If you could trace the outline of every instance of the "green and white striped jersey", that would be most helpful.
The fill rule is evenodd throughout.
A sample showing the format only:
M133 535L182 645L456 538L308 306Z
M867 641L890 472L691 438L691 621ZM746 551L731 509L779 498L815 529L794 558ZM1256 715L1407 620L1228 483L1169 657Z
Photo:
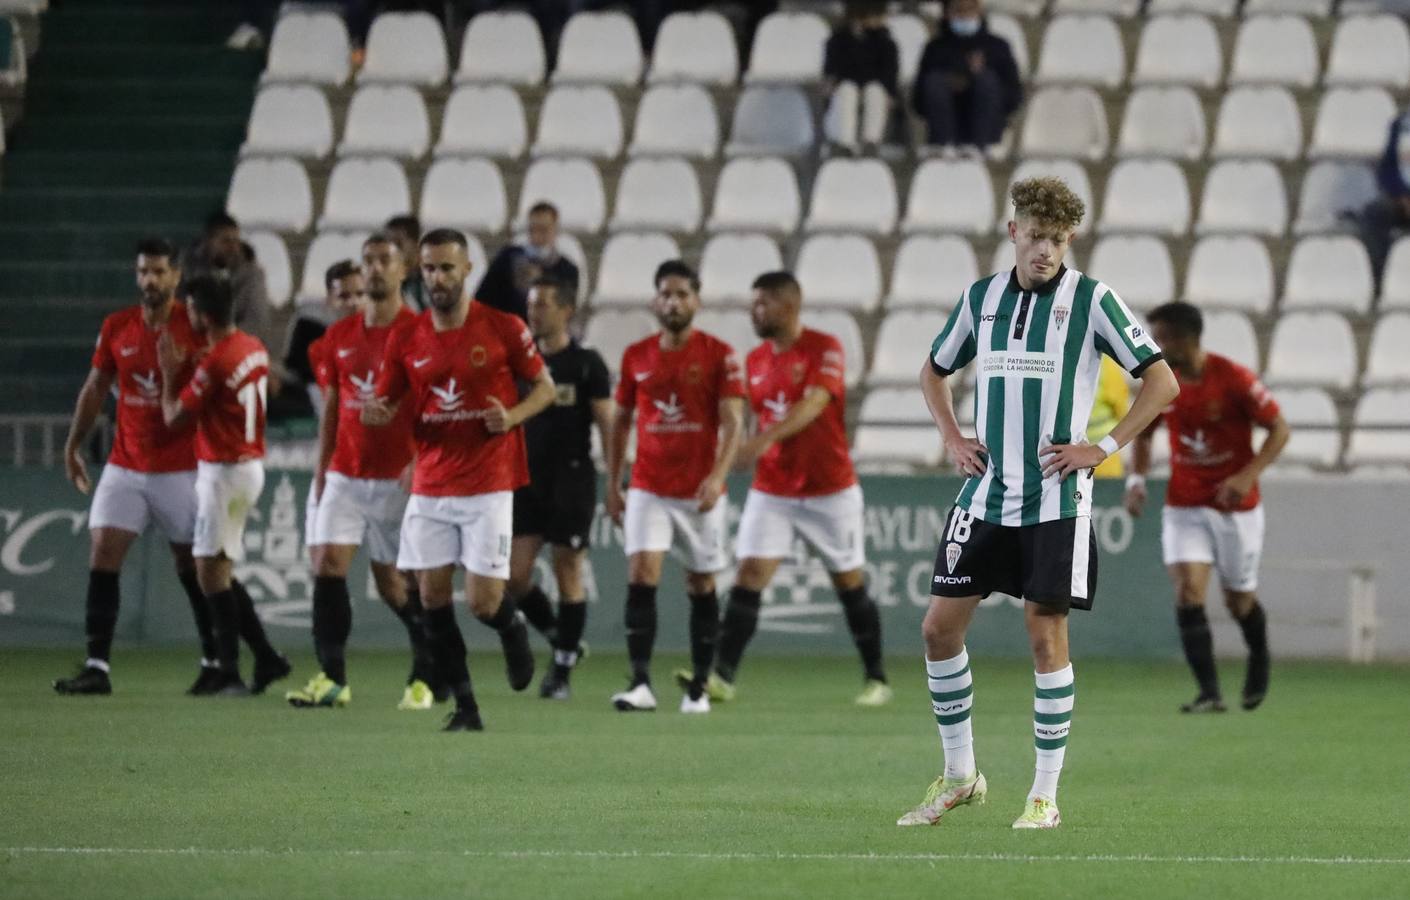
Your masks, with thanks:
M1090 515L1092 478L1089 470L1063 479L1043 477L1038 450L1046 445L1083 442L1099 378L1101 354L1109 355L1136 377L1161 355L1146 329L1113 290L1083 273L1062 267L1052 280L1033 291L1023 291L1013 270L979 280L966 290L931 348L931 366L944 377L977 359L975 406L976 436L989 452L986 474L968 478L955 503L976 517L992 524L1017 526Z

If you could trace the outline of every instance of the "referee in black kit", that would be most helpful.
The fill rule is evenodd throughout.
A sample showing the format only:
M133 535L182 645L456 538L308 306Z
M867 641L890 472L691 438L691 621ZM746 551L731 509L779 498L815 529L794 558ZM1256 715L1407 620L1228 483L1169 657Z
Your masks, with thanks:
M583 580L583 566L596 507L597 474L591 458L591 430L595 422L606 453L613 407L608 369L598 353L574 340L567 329L576 309L574 288L546 275L533 280L527 299L527 322L558 390L553 406L524 423L531 483L515 492L513 515L514 525L508 590L529 621L554 646L553 662L539 690L543 698L565 700L570 696L569 675L580 656L587 611ZM535 559L547 542L560 600L556 616L547 594L533 581Z

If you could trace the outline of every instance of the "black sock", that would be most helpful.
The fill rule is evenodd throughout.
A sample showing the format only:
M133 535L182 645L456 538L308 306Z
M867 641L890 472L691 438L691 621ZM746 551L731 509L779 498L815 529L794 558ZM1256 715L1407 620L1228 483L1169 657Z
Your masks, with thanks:
M555 666L560 666L560 675L577 663L578 651L585 628L587 613L587 604L585 600L569 601L560 601L558 612L558 626L554 657Z
M120 602L120 592L119 573L94 570L90 570L86 604L86 618L87 654L89 659L100 660L105 663L109 661Z
M426 610L425 619L428 645L433 656L437 676L455 695L457 706L463 709L476 709L476 704L473 694L466 655L466 646L456 620L453 604L438 608Z
M239 618L239 630L241 636L257 659L265 659L279 655L268 640L261 621L254 607L253 600L240 582L232 576L230 583L230 589L237 601Z
M517 603L506 594L502 598L499 606L496 612L488 617L476 615L481 622L497 632L502 633L513 626L517 620Z
M692 668L691 699L697 699L709 675L714 658L719 628L719 604L716 592L712 592L690 595L691 609L689 622Z
M1236 620L1241 628L1245 642L1249 650L1251 658L1266 658L1268 654L1267 633L1267 624L1264 610L1256 600L1245 617Z
M848 626L861 657L866 676L868 680L886 681L882 659L881 622L878 608L869 596L865 586L837 592L843 606Z
M419 680L433 686L436 680L434 662L426 639L425 614L418 590L408 590L406 603L395 612L406 628L412 652L413 663L409 681Z
M1220 697L1220 692L1213 654L1212 637L1204 608L1200 606L1177 607L1177 621L1186 659L1198 683L1201 696Z
M714 668L726 681L733 682L744 652L756 629L761 601L761 592L736 586L731 589L718 639L718 657Z
M346 578L333 576L316 576L314 580L312 621L315 651L323 673L331 680L340 685L347 685L345 649L351 631L353 614Z
M553 644L558 624L550 599L538 585L533 585L525 594L516 600L517 607L523 612L528 622L547 639Z
M201 646L203 660L214 664L218 656L218 650L215 641L211 614L208 602L204 594L200 589L199 582L194 570L178 571L178 577L188 597Z
M628 652L631 665L633 685L650 682L649 669L657 628L656 585L629 584L624 616Z
M217 658L223 674L239 676L239 655L241 618L238 600L234 591L228 588L207 595L208 602L212 615L214 635L217 646Z

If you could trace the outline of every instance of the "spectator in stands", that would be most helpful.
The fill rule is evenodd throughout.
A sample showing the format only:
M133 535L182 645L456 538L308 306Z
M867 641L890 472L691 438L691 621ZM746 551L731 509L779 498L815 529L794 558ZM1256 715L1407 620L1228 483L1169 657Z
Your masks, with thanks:
M527 319L527 291L535 280L544 275L552 276L560 283L563 296L577 300L579 273L577 265L558 253L559 213L551 203L540 201L531 206L528 217L528 242L524 244L510 244L503 247L490 263L484 278L476 292L477 299L499 309Z
M887 3L883 0L848 0L844 20L831 35L826 45L823 72L831 94L824 126L827 138L834 146L854 155L860 148L872 154L881 143L898 88L899 50L886 25Z
M364 276L358 264L351 260L340 260L325 271L325 297L321 301L299 305L289 327L283 360L288 376L288 391L300 390L311 405L311 411L316 414L322 410L321 394L309 352L310 346L321 337L330 325L347 315L359 310L367 298Z
M277 345L272 341L273 313L267 289L265 272L257 260L253 248L242 240L238 222L224 210L218 210L206 218L202 238L189 246L183 256L181 266L184 278L190 279L202 274L210 274L229 281L234 300L235 323L238 328L259 338L268 347ZM271 371L272 380L283 374Z
M988 31L981 0L948 0L937 34L924 48L913 93L913 107L927 122L927 143L952 154L957 148L975 148L973 152L985 151L1000 142L1007 120L1022 102L1022 85L1008 41Z
M411 213L391 217L384 225L383 232L395 241L400 251L405 267L406 275L402 285L403 301L416 313L424 312L430 305L429 293L422 279L419 263L419 243L422 231L421 224L418 217Z
M1386 148L1377 169L1377 178L1381 193L1380 197L1363 208L1358 216L1361 235L1366 247L1376 281L1378 295L1385 263L1396 231L1410 226L1410 112L1391 120Z

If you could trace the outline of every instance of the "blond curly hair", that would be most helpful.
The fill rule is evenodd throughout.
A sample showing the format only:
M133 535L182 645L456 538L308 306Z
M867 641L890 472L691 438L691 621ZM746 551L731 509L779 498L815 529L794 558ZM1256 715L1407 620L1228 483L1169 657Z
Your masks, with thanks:
M1025 179L1014 184L1010 192L1017 217L1029 217L1044 223L1075 229L1079 226L1085 214L1085 204L1060 178L1048 176Z

